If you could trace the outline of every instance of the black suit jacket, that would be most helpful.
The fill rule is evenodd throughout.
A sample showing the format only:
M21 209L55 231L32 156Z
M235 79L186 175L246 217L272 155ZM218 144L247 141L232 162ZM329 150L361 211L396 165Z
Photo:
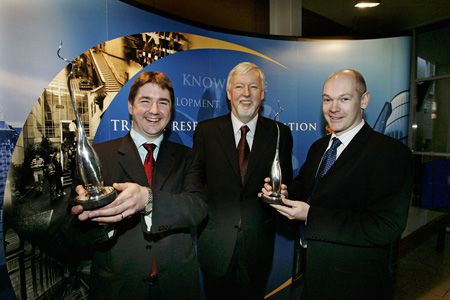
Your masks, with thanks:
M248 271L256 276L267 279L271 267L275 233L274 210L269 205L264 203L256 196L261 190L264 178L270 176L270 172L275 153L277 134L276 126L274 121L260 116L257 122L253 143L249 159L247 173L244 184L242 184L239 170L238 157L230 114L199 123L196 129L194 139L194 149L198 152L204 171L204 181L207 188L208 222L199 239L199 257L202 268L206 273L221 276L225 273L229 265L235 246L238 230L242 231L245 236L246 255L243 259L248 263ZM292 139L290 129L279 122L281 136L280 141L280 158L284 182L289 182L292 178L292 165L291 161Z
M108 240L105 229L88 222L75 221L68 234L76 235L76 230L82 231L81 237L95 236L95 241L91 272L91 298L98 299L195 299L199 298L198 267L196 255L194 251L192 234L196 232L196 227L206 216L206 206L200 176L200 169L193 151L184 146L169 142L163 139L154 170L153 183L153 204L151 233L147 233L142 215L138 213L122 221L115 226L116 235ZM101 161L105 185L111 185L115 182L133 182L144 186L148 185L145 172L135 144L129 134L122 138L96 145L95 149ZM157 281L148 280L152 267L152 258L155 258L158 271Z
M366 123L345 149L325 176L316 183L315 174L330 137L321 138L311 146L305 162L293 183L289 188L290 198L304 201L308 200L311 206L309 212L305 229L305 237L307 241L306 268L306 299L389 299L393 297L389 268L391 244L399 238L406 225L412 186L412 172L411 153L407 147L395 140L372 130Z

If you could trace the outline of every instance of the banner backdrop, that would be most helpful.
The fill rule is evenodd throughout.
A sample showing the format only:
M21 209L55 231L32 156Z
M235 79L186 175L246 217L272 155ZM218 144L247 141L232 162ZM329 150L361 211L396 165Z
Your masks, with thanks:
M63 165L68 169L66 153L68 123L74 118L68 102L65 63L56 57L59 42L63 41L62 54L75 62L78 87L76 91L77 100L81 106L83 121L94 144L125 135L131 126L127 108L127 98L132 80L141 71L162 71L172 79L175 92L175 116L170 132L171 140L190 146L196 125L199 121L229 113L225 89L227 74L232 67L243 60L258 64L266 75L267 90L261 113L270 118L282 107L280 120L291 128L294 140L293 165L295 174L301 165L312 142L325 134L325 124L321 112L321 92L323 81L333 71L344 68L355 68L365 76L373 100L365 112L367 122L377 130L407 142L407 124L410 50L410 37L402 37L368 40L307 40L291 41L222 33L188 25L147 12L115 0L94 1L46 0L35 1L7 0L0 4L1 43L0 60L0 139L1 147L0 202L5 211L19 203L30 207L33 200L34 214L47 213L48 225L56 213L54 207L47 208L40 196L31 200L26 196L32 184L21 183L10 174L7 178L11 163L17 168L24 167L28 153L48 139L50 147L58 149L62 156ZM292 241L277 237L273 269L268 291L273 290L289 278L292 264ZM2 244L0 248L0 298L13 296L7 281L2 233ZM21 229L14 228L28 215L10 215L5 213L3 232L7 240ZM18 278L8 260L8 268L11 278ZM17 293L21 285L13 283ZM38 231L34 226L30 232Z

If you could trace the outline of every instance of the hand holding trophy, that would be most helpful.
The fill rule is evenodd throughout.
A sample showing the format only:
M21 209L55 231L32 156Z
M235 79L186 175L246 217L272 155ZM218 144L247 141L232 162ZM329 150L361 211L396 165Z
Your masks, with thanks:
M73 66L73 62L61 56L60 53L62 46L62 41L61 42L57 54L59 58L69 63L70 67L70 71L67 79L67 83L70 97L76 120L77 133L76 164L77 171L81 179L82 183L88 195L83 196L78 196L73 200L74 204L82 205L84 210L89 210L104 206L110 203L116 198L117 194L114 188L110 186L104 186L101 171L100 161L95 151L86 136L84 128L78 110L72 88Z
M270 178L270 183L272 187L272 194L268 195L263 194L261 198L263 202L271 204L283 204L281 198L282 173L281 168L279 156L280 132L279 126L277 122L280 114L283 110L278 101L278 112L276 113L274 118L277 129L277 140L275 154L272 165L271 169Z

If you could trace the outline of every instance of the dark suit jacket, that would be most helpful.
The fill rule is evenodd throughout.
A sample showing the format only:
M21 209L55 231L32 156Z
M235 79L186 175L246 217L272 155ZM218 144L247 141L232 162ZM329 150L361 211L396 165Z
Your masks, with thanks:
M275 234L274 209L260 200L256 194L261 191L264 178L270 176L270 172L275 153L277 135L277 131L274 121L260 116L258 120L248 164L248 169L244 185L242 184L239 170L238 157L230 114L199 123L196 129L194 139L194 148L199 154L200 160L204 170L204 181L207 187L208 222L199 239L199 257L202 268L206 273L222 276L228 268L235 246L240 219L242 232L245 236L246 246L246 257L242 258L248 263L249 272L256 273L255 281L260 277L267 279L271 267ZM290 128L280 123L280 158L284 182L290 181L292 177L292 165L291 161L292 139Z
M122 221L115 226L116 232L115 236L108 240L103 229L93 228L91 222L77 222L76 226L84 232L84 236L96 236L97 241L92 262L91 277L91 298L98 299L198 299L198 267L197 260L193 247L192 233L196 231L196 227L206 216L206 206L200 176L200 169L193 152L187 147L164 140L161 145L154 170L153 185L153 205L151 233L146 233L143 216L138 213ZM147 178L136 147L131 137L128 135L119 139L96 145L95 149L101 161L105 185L111 185L115 182L133 182L147 187ZM158 269L158 277L156 282L149 282L153 256Z
M309 200L310 206L305 233L307 242L305 283L307 299L389 299L393 297L389 269L390 247L400 236L406 225L408 210L412 188L412 172L411 153L407 147L395 140L372 130L366 123L345 149L327 174L315 184L315 174L330 137L321 138L311 146L304 164L289 190L290 198L304 201Z

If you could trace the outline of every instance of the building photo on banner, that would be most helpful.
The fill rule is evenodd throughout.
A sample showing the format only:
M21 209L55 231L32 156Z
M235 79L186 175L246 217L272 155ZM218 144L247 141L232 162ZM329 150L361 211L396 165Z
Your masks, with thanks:
M23 63L21 56L14 59L18 63L0 62L0 74L15 74L1 92L0 121L0 191L2 211L2 244L0 250L0 298L37 299L41 298L88 299L89 293L90 257L66 246L60 239L61 230L70 212L71 199L75 197L75 186L78 182L75 156L77 141L76 115L72 107L67 79L70 71L67 63L60 60L56 53L62 40L62 55L71 57L73 74L70 83L80 118L88 140L96 144L125 136L131 129L130 114L127 107L130 88L135 78L143 72L163 72L171 79L174 89L173 116L166 133L170 141L192 147L195 130L199 122L228 114L231 108L227 98L226 85L228 72L240 62L250 62L258 65L265 74L266 86L265 95L260 114L269 119L277 118L291 130L293 139L292 165L295 176L305 159L308 149L315 140L327 134L326 124L321 111L323 80L334 71L346 68L358 70L364 75L373 99L364 113L366 122L376 131L407 143L408 133L410 37L357 40L290 40L263 38L209 31L156 15L117 1L105 1L108 7L107 24L96 19L96 12L103 11L103 6L84 1L78 4L46 0L49 10L42 15L51 15L53 10L72 9L64 20L64 25L56 29L44 22L36 24L36 30L47 37L30 52L31 62ZM272 269L266 291L269 299L287 299L281 290L292 280L293 250L294 237L279 231L275 239ZM86 7L93 7L83 18L92 27L79 29L77 15ZM17 85L22 74L25 81L36 75L28 91L26 85ZM18 38L10 33L1 38L12 46ZM21 38L31 37L33 30Z

